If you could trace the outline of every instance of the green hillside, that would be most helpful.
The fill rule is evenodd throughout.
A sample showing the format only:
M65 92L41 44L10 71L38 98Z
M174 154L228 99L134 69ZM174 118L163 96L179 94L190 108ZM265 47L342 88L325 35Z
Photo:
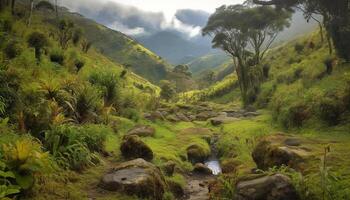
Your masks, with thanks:
M24 199L29 200L174 200L227 200L275 199L292 200L350 200L350 134L350 64L335 53L331 53L326 40L322 40L318 31L268 49L266 56L257 62L253 58L244 63L248 69L237 75L230 64L231 60L221 55L209 55L192 62L193 75L186 64L171 68L155 55L128 37L61 8L56 17L54 5L45 1L37 2L28 8L28 1L17 1L11 13L11 4L0 1L0 200ZM242 74L246 75L250 87L246 96L242 95ZM208 81L205 74L208 69L214 72ZM257 7L245 8L249 15L252 8L262 11ZM259 11L255 22L261 20ZM136 73L138 69L145 78ZM34 8L32 17L29 8ZM271 12L282 12L271 8ZM164 71L153 67L158 65ZM194 83L192 76L199 80ZM132 64L140 64L139 69ZM159 83L159 87L151 82Z
M63 17L71 20L82 29L88 40L92 42L94 47L104 55L116 62L128 67L137 74L155 83L165 78L167 74L167 70L171 66L168 64L158 56L141 45L136 41L120 32L108 28L82 16L76 13L71 13L64 8L60 9L60 14ZM54 13L49 14L44 12L45 17L50 23L54 23L55 16Z

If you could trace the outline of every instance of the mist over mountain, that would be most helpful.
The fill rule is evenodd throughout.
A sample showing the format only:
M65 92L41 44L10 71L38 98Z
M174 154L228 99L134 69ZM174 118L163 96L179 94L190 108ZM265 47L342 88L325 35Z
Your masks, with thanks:
M210 13L201 10L185 9L177 10L170 22L162 12L156 12L144 11L139 8L109 1L102 1L98 2L91 0L62 0L62 4L70 9L109 27L110 28L124 33L134 38L148 48L174 65L186 63L199 57L219 51L211 48L211 37L202 37L201 30L207 23ZM287 41L297 36L314 30L317 23L313 21L307 23L301 12L295 12L292 18L291 26L278 35L277 42Z

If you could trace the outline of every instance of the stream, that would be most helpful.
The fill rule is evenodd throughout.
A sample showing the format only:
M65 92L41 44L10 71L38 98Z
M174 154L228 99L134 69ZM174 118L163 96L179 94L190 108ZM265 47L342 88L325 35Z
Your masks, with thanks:
M215 134L211 139L210 143L211 149L211 155L208 160L204 162L204 163L208 168L212 170L213 174L214 175L218 175L222 172L219 160L217 157L218 151L216 147L216 144L218 140L218 138Z

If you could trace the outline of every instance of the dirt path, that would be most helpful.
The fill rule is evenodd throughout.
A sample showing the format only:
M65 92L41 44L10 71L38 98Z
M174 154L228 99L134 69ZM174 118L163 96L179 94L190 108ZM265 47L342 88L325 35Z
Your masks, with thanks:
M181 200L209 200L209 184L217 178L215 176L195 175L186 176L187 184L185 188L185 197Z

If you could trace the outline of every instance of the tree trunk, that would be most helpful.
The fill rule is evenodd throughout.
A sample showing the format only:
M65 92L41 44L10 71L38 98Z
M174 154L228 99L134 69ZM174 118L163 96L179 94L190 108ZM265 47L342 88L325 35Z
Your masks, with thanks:
M28 21L28 26L32 25L31 24L31 22L34 6L34 0L30 0L30 13Z
M318 22L320 30L321 41L323 44L324 40L324 34L322 33L324 33L323 29L323 25L319 22Z
M327 33L326 35L328 47L329 49L329 54L332 55L333 53L333 48L331 38L329 34Z
M57 0L55 0L55 9L56 17L58 20L58 7Z
M11 11L12 15L15 15L15 0L11 0Z

